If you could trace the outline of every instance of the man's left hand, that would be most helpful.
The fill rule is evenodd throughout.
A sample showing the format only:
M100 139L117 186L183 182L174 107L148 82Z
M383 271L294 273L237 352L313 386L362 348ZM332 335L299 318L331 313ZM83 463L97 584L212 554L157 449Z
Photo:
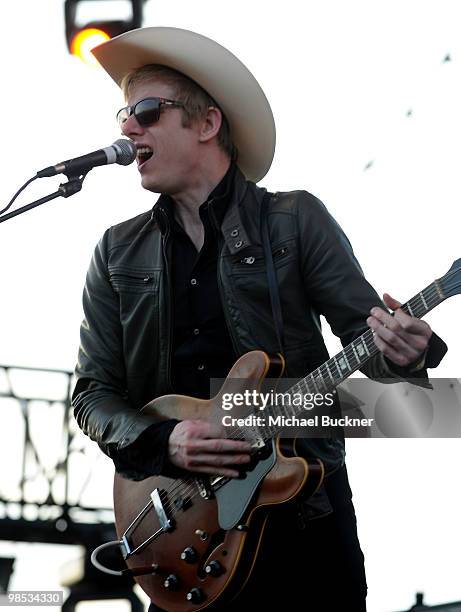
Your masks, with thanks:
M374 332L374 341L379 350L391 361L399 366L404 367L418 360L423 354L427 347L432 331L429 325L425 322L404 312L400 307L402 304L386 293L383 296L383 300L387 307L394 311L393 315L379 307L371 308L371 316L367 318L367 323Z

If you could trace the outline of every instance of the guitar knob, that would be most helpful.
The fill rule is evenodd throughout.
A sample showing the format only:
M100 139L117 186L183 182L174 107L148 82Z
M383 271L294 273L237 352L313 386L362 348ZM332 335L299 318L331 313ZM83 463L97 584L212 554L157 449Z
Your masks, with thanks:
M221 564L218 560L212 560L205 568L205 572L210 575L214 577L216 577L222 574L224 570L223 566Z
M192 602L190 603L198 604L204 601L205 597L203 592L200 588L196 587L194 587L187 593L186 597L187 601Z
M196 562L197 558L197 554L196 550L192 547L191 548L190 546L185 548L182 552L180 556L181 559L187 563L192 563Z
M179 580L177 576L173 574L171 574L167 576L167 577L164 581L164 587L169 590L173 591L178 589L179 587Z

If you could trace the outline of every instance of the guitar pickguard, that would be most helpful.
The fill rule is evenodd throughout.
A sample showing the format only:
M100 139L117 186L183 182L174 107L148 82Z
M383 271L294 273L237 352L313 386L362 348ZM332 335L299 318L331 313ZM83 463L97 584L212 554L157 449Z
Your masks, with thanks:
M219 526L226 531L232 529L238 525L247 509L261 482L267 474L274 467L277 458L275 444L275 440L268 443L270 445L268 454L259 459L253 467L247 470L242 478L233 478L223 486L214 492L218 505L218 516Z

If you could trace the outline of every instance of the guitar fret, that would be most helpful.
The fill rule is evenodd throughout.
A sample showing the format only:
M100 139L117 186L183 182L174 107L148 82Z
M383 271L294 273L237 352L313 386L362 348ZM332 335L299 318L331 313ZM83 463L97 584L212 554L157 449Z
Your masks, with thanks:
M425 309L428 310L428 306L423 294L423 292L420 292L419 295L423 303Z
M374 334L370 333L369 337L364 337L364 345L367 352L368 356L371 356L371 352L370 349L373 349L374 346L373 335ZM368 346L368 342L372 343L370 344L372 345Z
M335 366L337 374L337 376L336 380L340 380L341 378L341 372L336 361L336 358L334 357L333 356L330 360L331 364Z
M328 391L328 387L325 382L325 377L322 371L323 363L317 370L319 374L317 378L317 381L319 378L323 388L323 389Z
M332 382L335 383L335 380L328 365L330 360L328 360L325 364L326 369Z
M319 367L320 376L322 377L322 383L323 387L327 392L328 390L328 386L326 381L327 377L326 367L324 363ZM323 367L323 371L322 369Z
M284 413L284 416L289 416L288 411L288 406L286 402L285 401L285 397L282 402L282 407L281 405L280 411ZM297 384L295 388L295 393L297 393ZM289 404L291 408L291 401ZM278 407L278 402L277 405Z
M410 315L413 317L416 315L414 314L412 309L410 305L410 302L407 303L407 308Z
M360 361L357 356L356 352L352 343L347 347L343 350L348 354L349 363L351 364L351 370L355 369L356 365L360 363Z
M433 285L429 287L425 289L427 290L423 290L423 293L429 306L429 308L431 308L437 304L437 294Z
M365 354L369 356L369 352L363 337L362 335L359 339L360 343L357 347L357 350L360 357L363 357Z
M437 291L441 300L445 299L445 297L441 288L440 285L437 280L432 284L434 284Z
M435 283L433 283L430 285L421 292L426 295L426 300L429 306L429 310L435 306L439 303L439 299L441 299L437 296L438 290L437 292L437 287Z
M352 369L350 365L349 361L347 357L346 352L344 349L342 352L342 356L340 359L340 363L343 358L346 364L346 369L350 370Z
M352 343L351 345L354 355L356 359L357 363L360 363L360 359L358 355L357 351L355 347L355 343Z
M314 376L314 374L313 372L310 376L312 380L313 385L316 393L320 392L319 391L316 384Z
M282 407L285 413L285 416L295 415L295 408L290 401L288 404L288 406L284 400L282 403Z
M307 377L300 381L300 391L303 390L305 391L303 392L309 392L308 386L307 383Z
M341 357L338 364L338 360L335 355L334 360L335 362L339 372L342 378L342 374L344 370L347 370L347 367L345 362L343 358Z
M277 407L279 411L283 413L284 416L289 416L287 410L288 410L288 406L287 408L285 401L282 401L281 407L280 408L277 401Z

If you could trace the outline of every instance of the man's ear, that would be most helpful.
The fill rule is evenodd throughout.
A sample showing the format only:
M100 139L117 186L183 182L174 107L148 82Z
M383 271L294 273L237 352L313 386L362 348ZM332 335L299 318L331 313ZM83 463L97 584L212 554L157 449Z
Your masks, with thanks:
M207 113L205 117L201 122L201 127L199 137L200 142L207 142L213 139L218 133L220 129L222 122L222 113L217 107L211 106L207 108Z

